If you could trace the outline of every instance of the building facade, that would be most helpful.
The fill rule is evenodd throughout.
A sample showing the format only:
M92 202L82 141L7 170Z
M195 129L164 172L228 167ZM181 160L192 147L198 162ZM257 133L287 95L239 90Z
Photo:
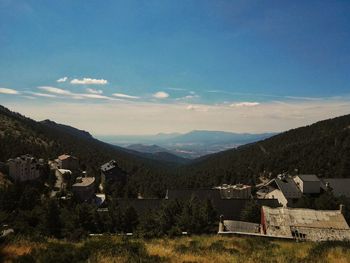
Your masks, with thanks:
M39 178L41 174L41 165L37 159L30 155L23 155L21 156L13 159L9 159L8 161L9 171L9 175L14 181L21 182L26 181L35 180Z
M320 180L317 176L312 174L307 174L309 175L298 175L293 178L298 187L303 194L319 194L320 192L320 188L321 184Z
M87 201L91 200L94 196L95 190L95 178L93 177L79 177L76 179L76 183L72 185L72 191L76 198L80 201Z
M65 154L58 156L57 162L60 169L65 169L69 170L74 171L79 169L79 162L78 158L70 155Z

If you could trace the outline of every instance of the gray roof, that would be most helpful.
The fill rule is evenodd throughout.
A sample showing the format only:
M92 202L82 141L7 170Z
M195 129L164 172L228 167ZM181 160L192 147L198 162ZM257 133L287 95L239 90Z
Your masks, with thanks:
M296 175L303 181L308 182L319 182L320 180L316 175L312 174L304 174L300 175Z
M114 160L112 160L106 163L101 166L101 170L105 172L105 171L109 171L109 170L113 169L118 166L116 161Z
M344 196L348 198L350 198L350 178L323 178L322 181L322 186L320 186L324 189L326 189L326 183L328 182L330 186L333 190L333 194L336 196Z
M273 181L275 181L278 187L279 188L286 198L297 198L302 196L302 194L301 192L292 178L286 178L282 180L277 178Z

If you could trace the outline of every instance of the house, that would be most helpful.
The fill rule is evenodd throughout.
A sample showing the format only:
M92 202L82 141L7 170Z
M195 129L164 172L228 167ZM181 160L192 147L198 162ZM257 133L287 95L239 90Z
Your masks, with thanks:
M334 196L338 197L343 196L347 198L350 198L350 178L323 178L321 182L321 188L326 191L327 190L331 190Z
M55 175L56 179L54 188L57 190L62 190L66 188L65 178L63 177L72 175L72 172L70 170L66 169L55 169Z
M95 178L93 177L77 177L76 179L76 183L72 185L72 191L76 198L81 201L88 201L94 198L95 188Z
M117 162L114 160L112 160L102 165L100 169L101 169L101 184L104 185L109 181L118 181L125 182L126 180L126 173L119 167Z
M39 178L41 174L41 163L36 159L32 156L27 154L13 159L9 159L7 163L8 163L9 169L9 175L14 181L21 182L26 181L35 180Z
M320 192L321 182L319 178L316 175L312 174L305 174L303 175L298 175L293 178L299 189L303 194L319 194Z
M250 198L251 194L251 189L252 187L248 185L240 184L233 185L223 184L223 185L212 188L214 189L218 189L220 192L221 197L226 199L237 198Z
M272 208L267 206L263 206L261 212L261 231L263 235L274 237L281 237L315 241L340 240L350 240L350 229L343 215L343 207L341 206L339 210L318 210L299 208L290 208L284 207Z
M79 169L79 163L78 158L67 154L62 154L64 155L60 155L57 160L56 160L60 169L66 169L74 171Z
M297 200L302 197L303 194L296 183L293 179L293 178L285 176L279 176L263 186L265 188L265 192L260 191L261 198L270 199L270 198L274 199L276 198L281 205L285 207L289 205L290 205ZM265 193L261 195L261 192Z

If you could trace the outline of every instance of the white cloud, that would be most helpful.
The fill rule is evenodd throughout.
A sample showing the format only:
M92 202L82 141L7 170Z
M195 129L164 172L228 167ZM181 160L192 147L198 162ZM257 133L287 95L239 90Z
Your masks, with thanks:
M66 82L68 79L68 77L63 77L56 80L58 83Z
M88 88L85 90L89 93L96 94L101 94L104 92L101 90L99 90Z
M112 98L102 95L98 94L77 94L85 98L96 99L103 99L112 100Z
M54 94L61 95L72 95L72 93L70 91L54 87L48 86L42 86L38 87L38 89Z
M36 99L36 97L32 96L21 96L24 98L34 100L32 99Z
M82 79L74 79L70 81L71 84L86 85L103 85L108 84L108 81L104 79L98 79L88 78L84 78Z
M18 94L20 93L16 90L7 88L1 88L0 86L0 94L4 94L13 95Z
M119 98L134 99L138 99L141 97L128 95L126 94L119 93L115 93L113 94L112 95Z
M28 92L31 94L35 96L41 97L52 98L57 98L57 97L56 95L43 93L37 92Z
M169 94L163 91L160 91L153 94L154 99L155 98L160 99L164 99L169 97Z
M234 103L229 106L233 107L254 107L260 105L260 103L258 102L241 102L237 103Z

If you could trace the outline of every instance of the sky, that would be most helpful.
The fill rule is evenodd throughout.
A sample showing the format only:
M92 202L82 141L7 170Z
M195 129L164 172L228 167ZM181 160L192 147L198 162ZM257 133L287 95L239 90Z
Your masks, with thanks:
M48 119L90 131L93 135L152 134L163 132L186 132L197 129L233 131L238 132L278 132L312 123L316 121L350 113L350 1L322 0L294 1L186 0L172 1L162 0L108 1L74 0L46 1L0 0L0 104L36 120Z

